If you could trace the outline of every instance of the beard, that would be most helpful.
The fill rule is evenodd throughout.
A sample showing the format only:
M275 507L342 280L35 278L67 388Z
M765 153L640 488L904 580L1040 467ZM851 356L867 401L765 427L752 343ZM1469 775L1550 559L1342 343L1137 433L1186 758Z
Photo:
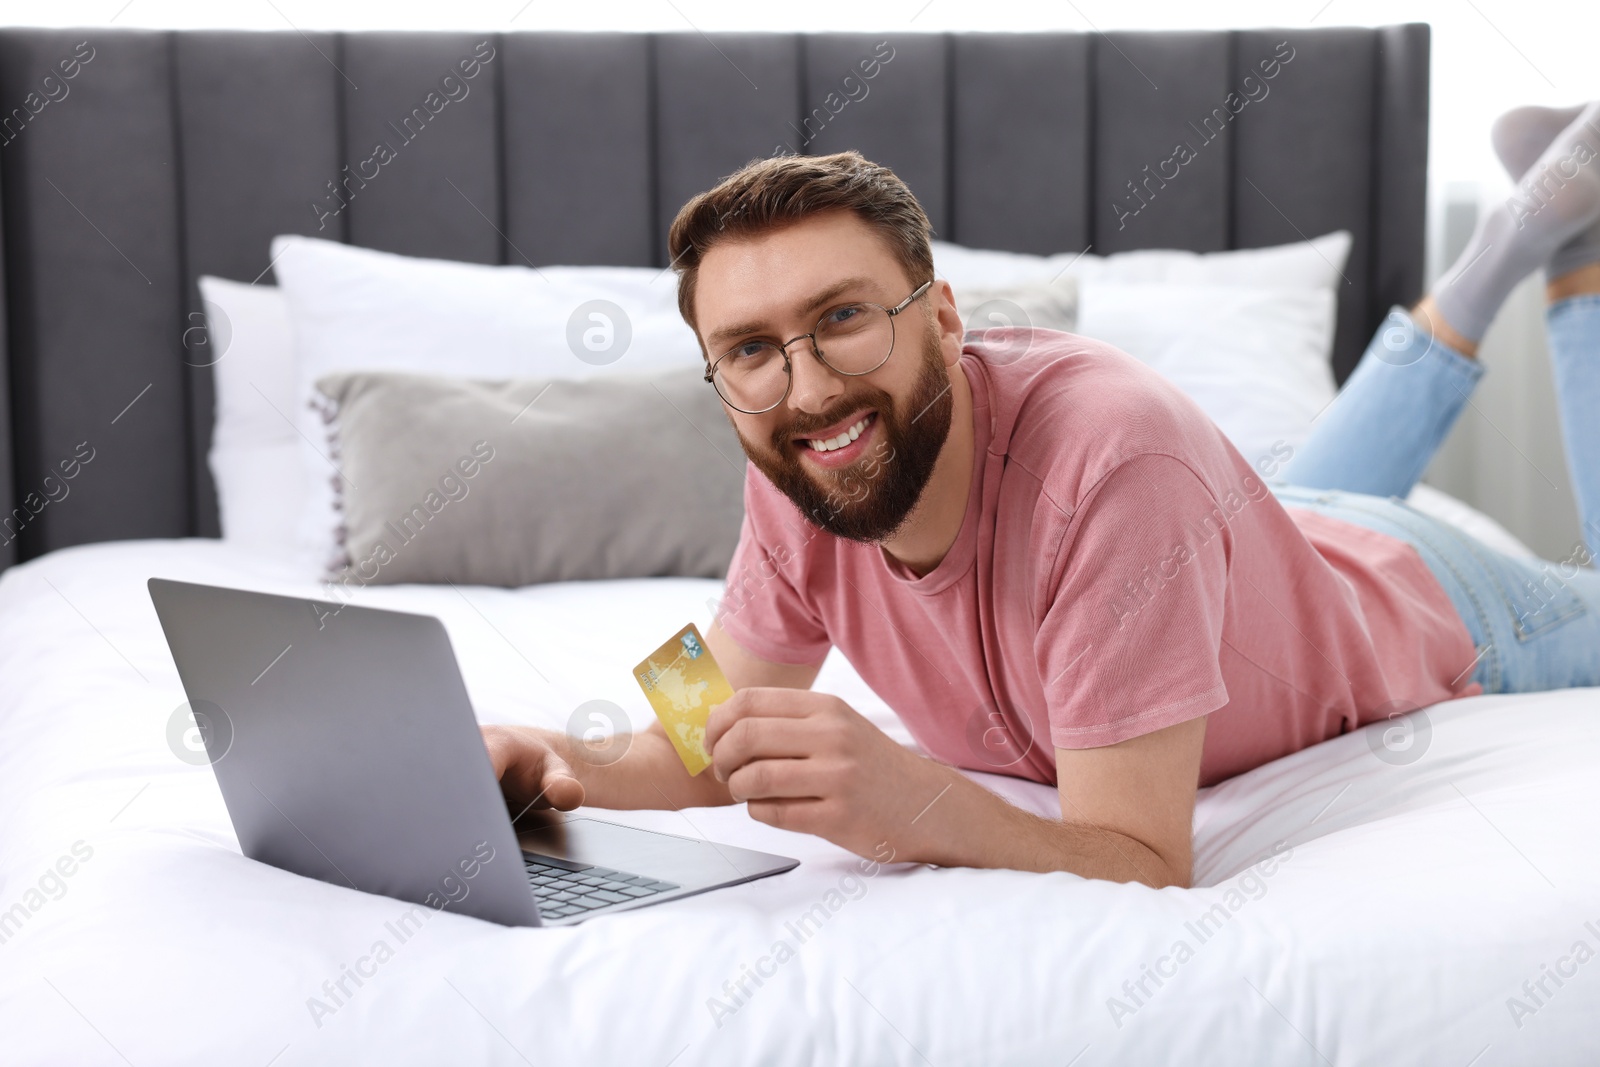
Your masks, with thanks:
M938 336L930 331L924 344L918 378L901 407L882 389L868 387L844 396L827 411L814 416L803 415L775 429L767 448L756 449L740 434L740 440L750 461L779 489L812 524L840 538L868 544L884 543L901 530L924 490L950 430L953 408L949 369L944 365ZM800 454L810 446L795 444L796 438L832 425L866 405L876 412L874 443L859 459L840 469L808 469Z

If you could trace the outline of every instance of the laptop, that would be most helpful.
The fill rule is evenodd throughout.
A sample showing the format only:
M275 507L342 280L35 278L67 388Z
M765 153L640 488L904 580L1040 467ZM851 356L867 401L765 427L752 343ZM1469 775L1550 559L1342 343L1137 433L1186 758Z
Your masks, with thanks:
M669 901L787 871L799 865L796 859L579 816L536 812L516 830L499 787L445 628L432 616L153 578L147 585L244 855L297 874L507 925L567 925L600 915Z

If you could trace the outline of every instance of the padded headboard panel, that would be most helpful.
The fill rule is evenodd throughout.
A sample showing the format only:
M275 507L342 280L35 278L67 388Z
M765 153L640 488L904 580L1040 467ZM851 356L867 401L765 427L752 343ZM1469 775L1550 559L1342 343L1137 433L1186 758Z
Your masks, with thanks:
M212 418L212 373L184 337L199 321L198 275L271 282L267 243L277 233L315 234L395 252L489 263L665 265L664 234L680 204L750 159L780 151L822 153L853 147L898 171L921 199L940 238L973 246L1035 252L1175 247L1203 251L1279 244L1346 227L1355 237L1340 296L1335 372L1343 380L1387 307L1421 295L1429 62L1427 25L1389 27L1089 34L308 33L0 30L0 240L3 244L4 375L0 375L0 501L18 509L0 529L0 566L84 541L217 534L215 495L205 460ZM1204 121L1286 40L1294 56L1214 139L1202 140ZM490 55L466 93L423 122L405 122L461 59ZM328 191L346 167L362 168L380 139L397 150L342 206ZM86 442L95 452L63 498L44 504L43 479ZM1132 200L1128 182L1143 182L1182 140L1198 150L1176 177ZM845 75L893 49L864 95ZM60 63L77 59L76 77L60 80Z

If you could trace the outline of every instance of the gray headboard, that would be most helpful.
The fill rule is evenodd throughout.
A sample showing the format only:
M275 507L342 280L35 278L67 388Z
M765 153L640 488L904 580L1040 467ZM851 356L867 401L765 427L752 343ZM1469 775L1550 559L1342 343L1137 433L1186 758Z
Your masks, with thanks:
M205 460L212 419L212 373L196 352L199 274L270 283L268 240L277 233L315 234L395 252L488 263L664 265L664 234L680 203L755 156L855 148L898 171L922 201L939 237L967 245L1033 252L1175 247L1201 251L1273 245L1345 227L1355 240L1341 289L1335 367L1342 381L1387 307L1421 295L1429 75L1429 27L1413 24L1392 27L1092 34L304 33L0 30L0 188L5 374L0 376L0 504L1 567L63 546L109 539L216 535L216 500ZM86 444L95 451L62 498L47 501L44 479ZM329 193L347 165L372 177L340 201ZM379 140L394 147L393 159L367 164ZM1261 82L1259 64L1287 54L1293 56ZM459 63L494 51L465 82ZM1194 158L1167 164L1183 141Z

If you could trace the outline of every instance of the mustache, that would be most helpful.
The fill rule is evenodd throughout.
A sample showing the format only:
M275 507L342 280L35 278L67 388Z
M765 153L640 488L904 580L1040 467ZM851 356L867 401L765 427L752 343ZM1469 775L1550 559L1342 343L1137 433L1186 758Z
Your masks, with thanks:
M867 408L883 413L892 409L892 397L879 390L874 392L846 398L828 410L815 416L799 416L773 432L772 445L776 451L783 451L795 437L801 437L831 426L852 413Z

